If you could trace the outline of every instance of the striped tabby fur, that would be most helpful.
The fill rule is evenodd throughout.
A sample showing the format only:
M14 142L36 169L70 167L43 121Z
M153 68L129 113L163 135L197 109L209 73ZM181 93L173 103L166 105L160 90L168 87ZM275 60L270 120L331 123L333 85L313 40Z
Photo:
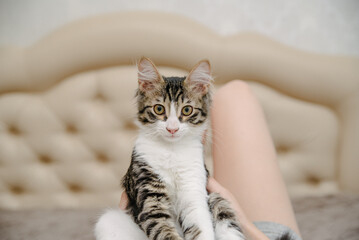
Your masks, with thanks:
M137 119L139 123L140 131L133 152L130 166L122 182L129 200L126 212L139 227L143 231L137 230L133 225L124 227L122 222L131 222L123 213L111 211L102 216L96 227L96 236L98 240L137 240L149 239L154 240L178 240L182 239L195 240L235 240L245 239L235 215L228 202L218 195L213 193L208 195L206 188L208 173L204 164L202 137L208 126L209 111L211 100L210 93L210 83L212 79L210 73L210 66L208 61L201 61L193 69L187 77L167 77L161 76L153 63L148 59L142 58L138 66L139 87L137 93L138 110Z

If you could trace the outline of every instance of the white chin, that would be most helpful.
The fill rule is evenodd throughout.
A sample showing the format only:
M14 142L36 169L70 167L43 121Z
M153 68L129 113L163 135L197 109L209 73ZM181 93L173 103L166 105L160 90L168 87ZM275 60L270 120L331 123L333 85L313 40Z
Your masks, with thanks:
M167 135L163 136L164 139L170 142L174 142L179 140L181 137L181 135Z

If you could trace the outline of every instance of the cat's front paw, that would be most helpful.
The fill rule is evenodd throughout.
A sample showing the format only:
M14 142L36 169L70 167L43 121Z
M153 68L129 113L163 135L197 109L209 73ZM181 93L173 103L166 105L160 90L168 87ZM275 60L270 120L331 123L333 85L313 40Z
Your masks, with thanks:
M176 233L164 233L159 235L162 235L157 237L158 238L154 238L152 239L165 240L185 240Z
M230 227L226 224L228 223L219 222L221 223L217 223L216 228L216 240L244 240L246 239L241 230L238 228L231 226Z

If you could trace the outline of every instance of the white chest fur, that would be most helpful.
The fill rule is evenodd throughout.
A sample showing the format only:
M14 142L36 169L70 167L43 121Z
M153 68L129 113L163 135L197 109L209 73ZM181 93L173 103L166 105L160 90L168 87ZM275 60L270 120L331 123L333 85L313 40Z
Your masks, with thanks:
M209 240L214 239L213 227L207 201L206 182L206 171L204 166L203 153L203 147L199 139L185 140L174 143L169 143L150 140L140 136L136 142L136 152L143 157L144 161L152 167L166 185L170 196L172 200L175 214L182 217L184 228L196 225L201 230L201 234L198 239L202 239Z
M203 188L205 189L206 179L206 174L204 166L203 153L203 147L200 141L196 140L191 140L175 143L171 143L152 141L140 136L136 143L136 150L145 160L162 179L166 184L170 192L173 193L183 190L188 187Z

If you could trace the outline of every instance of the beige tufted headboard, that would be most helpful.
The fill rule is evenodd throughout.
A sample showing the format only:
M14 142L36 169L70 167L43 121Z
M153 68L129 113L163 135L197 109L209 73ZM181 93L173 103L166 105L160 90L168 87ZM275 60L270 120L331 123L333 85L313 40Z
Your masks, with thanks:
M134 12L101 16L74 22L60 29L33 45L25 48L9 47L0 49L0 208L9 209L66 207L95 207L117 205L120 195L119 182L128 166L136 129L132 121L135 113L134 94L137 82L134 62L142 56L151 57L164 73L183 75L198 60L208 58L212 63L217 86L234 79L248 80L264 107L266 115L279 155L278 159L290 192L292 196L334 193L340 191L359 192L359 59L319 55L296 50L255 34L242 34L230 37L221 37L198 24L182 17L162 13Z

